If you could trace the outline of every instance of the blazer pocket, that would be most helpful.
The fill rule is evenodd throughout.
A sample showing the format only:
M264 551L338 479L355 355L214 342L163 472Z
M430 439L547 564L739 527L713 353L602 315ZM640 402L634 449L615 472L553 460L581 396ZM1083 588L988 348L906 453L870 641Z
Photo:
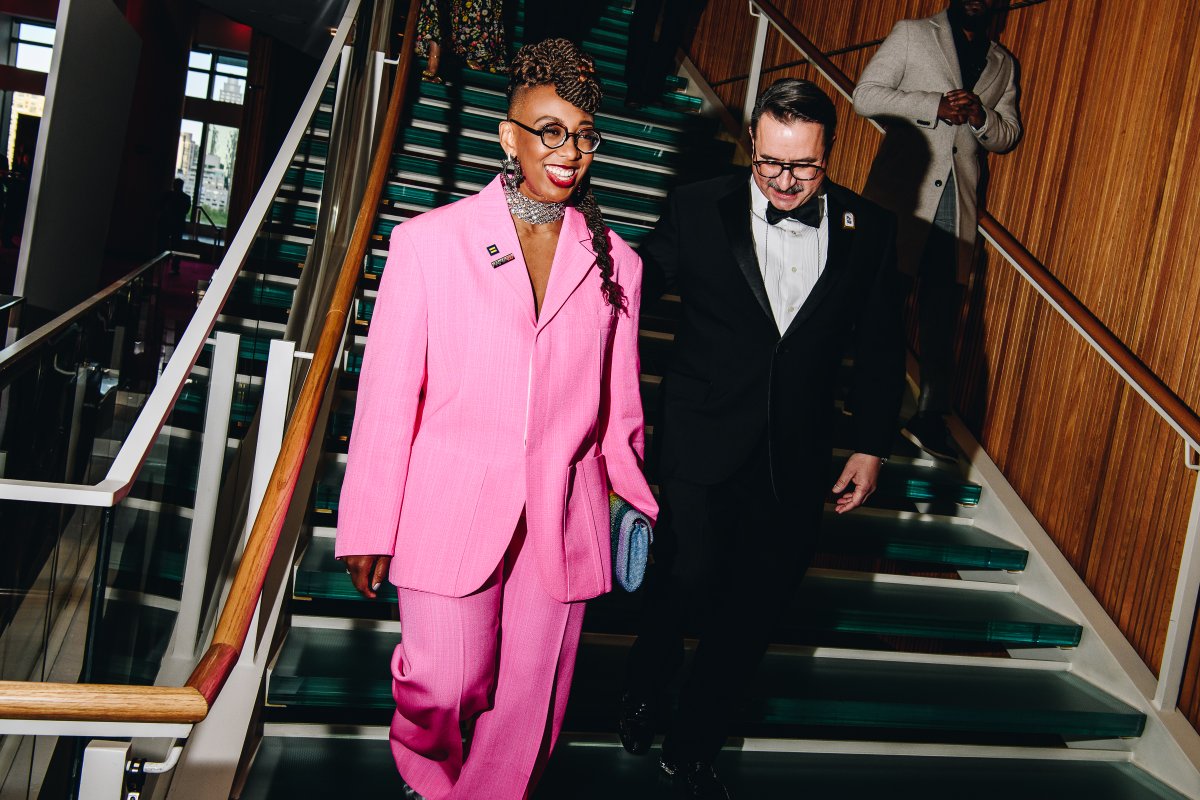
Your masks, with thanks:
M682 373L669 371L664 378L664 388L667 399L676 398L697 403L705 400L712 384L708 381Z
M611 555L607 546L609 525L608 492L608 480L605 456L599 455L578 462L567 469L564 504L562 540L568 595L573 599L586 599L609 591L611 587Z

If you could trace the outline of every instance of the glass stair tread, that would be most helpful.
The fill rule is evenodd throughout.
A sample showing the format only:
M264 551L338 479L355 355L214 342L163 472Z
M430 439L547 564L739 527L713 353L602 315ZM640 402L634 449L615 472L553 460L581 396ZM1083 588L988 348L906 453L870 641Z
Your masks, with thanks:
M937 501L947 501L964 505L977 505L981 497L982 487L963 478L953 466L932 465L928 463L914 463L892 460L882 466L876 491L867 504L872 504L878 498L902 498L916 502ZM836 478L845 464L845 456L835 457L832 475Z
M1008 800L1039 797L1084 798L1091 800L1182 800L1182 796L1128 762L1023 758L979 758L744 751L730 748L722 752L717 761L718 772L737 798L794 798L800 789L812 797L835 797L841 800L876 800L883 797L920 797L926 800ZM399 796L402 789L387 740L314 736L264 736L242 793L241 800L290 800L309 797ZM616 795L626 800L659 800L665 793L658 777L658 748L642 758L631 757L613 742L574 741L564 738L556 749L532 800L609 800Z
M449 163L418 155L403 154L392 158L392 170L404 173L414 173L424 177L434 184L442 184L442 190L455 191L462 184L487 185L498 173L498 169L462 163ZM663 199L640 196L625 192L615 191L602 186L594 186L593 191L603 210L608 213L623 211L649 215L656 219L661 210ZM384 199L399 199L391 190L404 188L403 179L394 178L385 186Z
M1082 627L1016 593L956 587L853 579L816 573L805 578L779 633L790 641L801 641L823 634L875 634L986 642L1011 646L1077 646ZM366 601L354 590L342 566L333 557L333 539L325 537L313 537L296 573L295 592L300 597L368 603L393 602L394 590L388 585L389 596ZM615 593L590 604L588 630L621 633L634 632L641 596Z
M813 657L796 653L773 651L767 653L751 685L734 736L763 731L780 736L800 727L871 728L1104 738L1141 735L1145 716L1066 671L977 665L959 665ZM353 709L366 713L393 707L389 661L400 634L374 631L292 628L271 676L266 702L273 706ZM577 731L610 731L631 637L586 637L580 648L565 729Z
M998 537L972 526L944 521L878 516L862 513L841 515L830 512L825 515L821 531L821 551L826 552L869 554L888 559L946 565L961 569L990 569L1021 571L1027 565L1028 552Z
M631 166L607 162L601 154L593 164L590 171L595 178L624 183L637 187L651 187L665 190L673 186L676 180L673 173L644 170ZM498 161L497 155L500 151L498 142L462 137L454 142L459 152L469 152ZM444 123L452 113L445 109L430 106L418 105L413 108L413 117L427 122ZM471 115L464 113L453 116L468 126L476 125L475 130L495 132L497 120L480 116L475 120L470 119ZM280 221L289 220L280 209L278 214ZM297 218L303 221L304 215L296 214ZM273 207L273 221L276 215Z
M694 109L685 110L660 106L647 106L637 110L631 110L624 107L620 98L624 96L627 86L624 81L614 77L601 75L601 81L606 95L601 104L600 113L607 121L614 116L640 121L648 125L668 125L682 127L702 124L707 125L710 132L715 130L713 123L697 115ZM465 86L473 86L505 93L507 85L507 76L475 71L462 72L460 83ZM423 93L433 85L424 83L421 88Z

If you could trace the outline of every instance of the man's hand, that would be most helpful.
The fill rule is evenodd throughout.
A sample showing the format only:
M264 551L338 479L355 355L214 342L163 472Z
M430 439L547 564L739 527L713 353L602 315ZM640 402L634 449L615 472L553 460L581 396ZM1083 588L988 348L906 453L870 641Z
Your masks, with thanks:
M981 127L987 119L980 99L975 93L965 89L956 89L947 93L943 98L943 102L948 102L952 109L961 114L964 120L976 128Z
M853 482L854 490L843 493L836 501L836 510L839 515L860 507L875 490L882 461L879 457L861 453L854 453L848 459L839 479L832 488L832 492L836 495L842 492Z
M392 557L384 555L351 555L343 557L343 562L356 590L369 599L375 599L377 591L387 577Z
M967 118L966 114L951 102L949 93L941 98L938 109L937 114L938 119L952 125L960 125L966 122Z

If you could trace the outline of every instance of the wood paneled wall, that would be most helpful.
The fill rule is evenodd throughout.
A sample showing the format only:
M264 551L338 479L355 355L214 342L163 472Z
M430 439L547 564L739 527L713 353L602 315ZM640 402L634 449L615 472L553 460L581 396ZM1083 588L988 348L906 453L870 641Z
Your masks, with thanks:
M1012 154L992 157L988 209L1192 408L1200 408L1200 268L1200 169L1200 42L1197 17L1186 0L1132 6L1092 0L1051 0L1009 13L999 39L1020 59L1024 140ZM1153 671L1159 668L1195 476L1184 468L1184 444L1133 390L988 246L979 261L963 320L957 397L959 413ZM780 0L779 7L825 52L886 36L897 19L932 15L946 6L944 0L805 0ZM691 44L690 57L731 108L740 109L747 82L726 80L747 73L754 27L743 0L710 0ZM839 98L841 128L830 172L834 180L860 190L880 137ZM1200 629L1198 623L1180 706L1195 725L1200 722ZM793 62L799 54L772 30L768 38L765 67ZM876 48L870 47L833 58L854 79ZM785 74L822 80L805 65L765 74L763 85Z

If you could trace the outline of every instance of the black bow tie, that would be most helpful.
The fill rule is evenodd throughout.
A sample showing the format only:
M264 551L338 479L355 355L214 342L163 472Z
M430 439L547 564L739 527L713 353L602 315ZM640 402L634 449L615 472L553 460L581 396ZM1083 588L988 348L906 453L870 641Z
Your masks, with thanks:
M820 196L814 196L791 211L781 211L769 203L766 209L766 219L771 226L776 225L784 218L791 218L811 227L819 228L821 219Z

